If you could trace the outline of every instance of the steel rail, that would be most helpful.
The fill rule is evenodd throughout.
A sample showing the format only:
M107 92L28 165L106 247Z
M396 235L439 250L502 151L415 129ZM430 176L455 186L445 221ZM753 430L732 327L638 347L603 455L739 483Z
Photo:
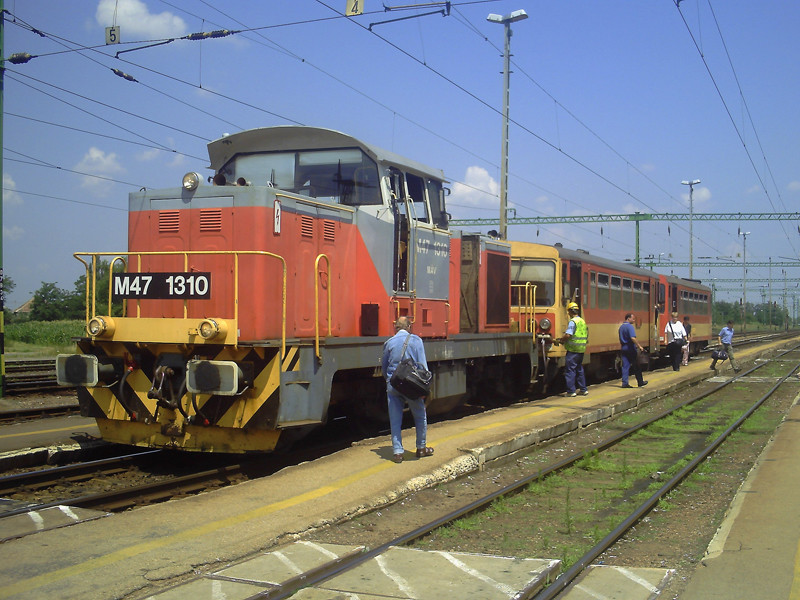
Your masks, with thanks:
M124 455L94 460L71 465L66 465L0 477L0 492L13 491L24 487L52 485L61 480L83 476L105 470L109 467L124 466L144 457L150 457L165 452L162 450L147 450ZM0 519L6 515L0 514Z

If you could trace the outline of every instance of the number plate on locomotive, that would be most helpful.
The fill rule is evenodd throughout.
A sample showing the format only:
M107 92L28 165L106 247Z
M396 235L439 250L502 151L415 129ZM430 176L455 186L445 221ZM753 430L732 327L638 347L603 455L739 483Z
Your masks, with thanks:
M209 299L211 294L211 272L193 272L191 273L114 273L113 278L112 299Z

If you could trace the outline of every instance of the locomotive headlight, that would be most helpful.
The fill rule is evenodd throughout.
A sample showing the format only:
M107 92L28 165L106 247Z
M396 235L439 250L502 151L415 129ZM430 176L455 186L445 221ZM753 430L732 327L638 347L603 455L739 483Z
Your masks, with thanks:
M199 324L198 331L202 338L209 340L219 337L224 337L227 332L227 324L225 321L217 319L205 319Z
M542 318L539 323L540 329L545 332L550 330L550 329L552 325L551 321L547 318Z
M183 175L182 186L186 191L193 191L199 187L201 180L201 175L195 172L190 172Z
M89 321L86 328L89 335L93 337L98 337L106 335L110 336L114 333L115 327L114 321L109 317L102 317L96 316Z

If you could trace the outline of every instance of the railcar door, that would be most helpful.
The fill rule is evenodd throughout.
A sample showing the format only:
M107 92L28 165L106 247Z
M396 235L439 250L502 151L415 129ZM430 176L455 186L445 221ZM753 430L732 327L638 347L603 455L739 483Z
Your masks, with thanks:
M414 253L410 251L414 234L412 230L416 224L414 220L409 218L409 206L405 189L405 177L403 173L393 167L390 171L390 179L392 206L395 221L394 232L393 288L397 292L408 292L410 288L410 275L412 271Z

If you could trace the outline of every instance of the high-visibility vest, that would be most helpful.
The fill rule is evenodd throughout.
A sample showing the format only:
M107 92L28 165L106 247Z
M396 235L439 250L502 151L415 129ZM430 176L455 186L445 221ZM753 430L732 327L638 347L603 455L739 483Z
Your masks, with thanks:
M575 331L569 339L565 342L564 346L567 351L575 353L584 353L585 351L588 340L588 327L585 321L579 316L575 316L569 319L575 323Z

